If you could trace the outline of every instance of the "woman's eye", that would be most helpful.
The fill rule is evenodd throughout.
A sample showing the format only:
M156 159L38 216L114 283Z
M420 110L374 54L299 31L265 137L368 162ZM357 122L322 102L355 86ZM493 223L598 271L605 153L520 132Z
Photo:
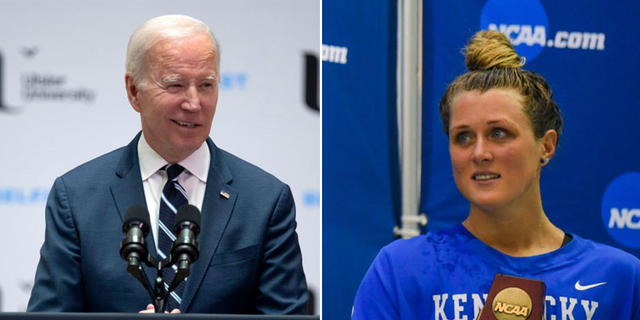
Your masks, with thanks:
M462 133L457 135L455 140L457 144L464 144L470 141L470 137L468 133Z
M504 138L508 135L507 134L504 130L500 129L494 129L491 134L492 138L499 139Z

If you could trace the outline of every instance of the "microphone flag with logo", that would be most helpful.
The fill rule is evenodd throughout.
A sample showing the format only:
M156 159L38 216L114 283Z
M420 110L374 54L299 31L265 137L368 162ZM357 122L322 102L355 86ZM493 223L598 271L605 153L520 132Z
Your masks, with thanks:
M477 320L536 320L543 319L544 313L544 306L546 287L545 283L541 281L524 278L510 276L502 274L496 274L493 281L490 291L484 306Z

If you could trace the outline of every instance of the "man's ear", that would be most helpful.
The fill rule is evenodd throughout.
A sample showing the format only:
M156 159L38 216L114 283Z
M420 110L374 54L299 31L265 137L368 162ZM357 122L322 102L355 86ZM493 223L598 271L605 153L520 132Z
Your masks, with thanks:
M136 85L134 80L132 76L128 71L125 75L125 82L128 99L132 107L138 112L140 112L140 109L138 95L140 91L138 86Z
M558 135L556 131L552 129L549 129L542 138L542 146L543 148L542 153L542 158L545 160L543 165L546 165L553 156L554 156L558 139Z

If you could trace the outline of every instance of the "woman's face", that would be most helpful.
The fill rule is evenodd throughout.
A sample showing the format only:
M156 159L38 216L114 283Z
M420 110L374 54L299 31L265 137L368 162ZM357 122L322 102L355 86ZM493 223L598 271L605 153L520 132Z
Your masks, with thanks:
M555 141L557 137L552 129L540 140L536 139L529 119L523 110L520 95L513 89L491 89L486 92L474 91L460 93L452 102L449 132L451 161L456 185L465 198L474 206L488 210L501 209L540 198L539 185L539 176L541 165L540 158L549 158L555 149Z

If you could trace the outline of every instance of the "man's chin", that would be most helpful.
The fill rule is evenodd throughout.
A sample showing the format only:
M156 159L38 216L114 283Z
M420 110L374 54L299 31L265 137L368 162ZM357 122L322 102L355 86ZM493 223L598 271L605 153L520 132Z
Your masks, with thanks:
M197 141L180 141L179 143L175 143L169 148L165 154L160 154L167 162L172 163L177 163L187 158L201 147L205 140L206 139L201 139Z
M172 138L174 148L180 150L184 150L192 152L196 150L203 144L207 137L207 136L199 133L197 134L179 135Z

